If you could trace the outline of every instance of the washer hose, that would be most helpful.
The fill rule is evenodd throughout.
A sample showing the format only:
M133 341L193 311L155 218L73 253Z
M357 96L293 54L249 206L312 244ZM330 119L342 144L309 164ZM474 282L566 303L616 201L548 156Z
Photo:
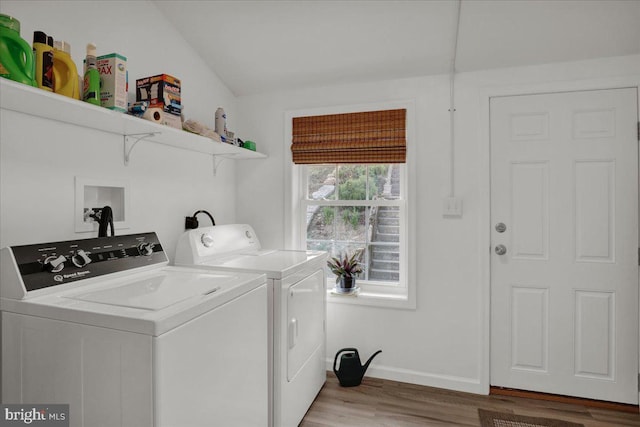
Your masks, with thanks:
M107 237L107 229L109 225L111 229L111 236L115 236L114 229L112 208L109 206L105 206L101 211L99 219L99 224L98 237Z

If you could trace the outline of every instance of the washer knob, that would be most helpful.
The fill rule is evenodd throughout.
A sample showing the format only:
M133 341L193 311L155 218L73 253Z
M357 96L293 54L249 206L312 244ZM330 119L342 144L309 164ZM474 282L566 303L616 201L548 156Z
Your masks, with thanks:
M153 243L143 242L145 243L140 243L138 246L138 250L140 254L145 256L149 256L153 254L153 249L155 245Z
M91 263L91 260L84 250L80 249L76 251L75 255L72 256L71 260L74 265L79 268L81 268L85 266L90 263Z
M247 230L246 229L245 234L248 239L252 239L253 237L252 233L250 232L252 231Z
M64 267L64 262L66 261L66 257L62 255L58 256L50 256L45 259L43 263L44 268L48 271L52 273L56 273L61 271Z
M213 237L209 234L205 233L206 234L202 234L201 239L202 244L206 247L210 247L213 245L214 241Z

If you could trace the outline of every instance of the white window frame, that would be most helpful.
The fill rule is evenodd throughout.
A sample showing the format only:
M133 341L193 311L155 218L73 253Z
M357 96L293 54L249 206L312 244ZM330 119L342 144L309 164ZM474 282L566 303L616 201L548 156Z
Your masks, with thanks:
M406 121L407 161L401 168L401 197L400 202L403 206L400 225L403 238L400 245L400 283L391 285L380 282L359 282L360 292L355 296L344 296L333 294L331 290L335 284L335 278L327 278L327 302L331 303L376 306L409 309L416 309L415 246L415 239L410 237L416 235L415 206L416 202L415 191L415 112L414 101L391 101L381 103L361 105L341 106L289 111L285 112L285 154L284 158L285 164L285 246L291 249L306 250L306 227L307 167L303 165L295 165L292 161L290 146L292 138L292 118L305 116L399 109L406 109L407 113ZM320 203L335 206L343 205L350 206L371 206L371 201L334 200ZM381 205L390 204L396 206L397 202L379 201Z

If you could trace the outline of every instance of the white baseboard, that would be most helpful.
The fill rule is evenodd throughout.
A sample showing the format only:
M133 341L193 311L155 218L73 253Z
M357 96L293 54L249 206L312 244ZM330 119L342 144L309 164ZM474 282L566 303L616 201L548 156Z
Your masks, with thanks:
M385 366L378 365L374 366L370 366L365 375L371 377L426 386L485 395L489 395L489 389L482 386L479 378L470 378L447 375L428 373ZM333 366L333 360L327 359L326 362L327 370L332 372Z

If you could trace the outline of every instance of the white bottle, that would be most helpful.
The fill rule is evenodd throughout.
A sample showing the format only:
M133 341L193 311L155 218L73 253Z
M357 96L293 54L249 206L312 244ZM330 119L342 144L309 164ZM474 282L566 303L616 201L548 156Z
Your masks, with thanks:
M215 132L220 136L223 141L225 141L227 137L226 118L226 114L221 106L215 111Z

